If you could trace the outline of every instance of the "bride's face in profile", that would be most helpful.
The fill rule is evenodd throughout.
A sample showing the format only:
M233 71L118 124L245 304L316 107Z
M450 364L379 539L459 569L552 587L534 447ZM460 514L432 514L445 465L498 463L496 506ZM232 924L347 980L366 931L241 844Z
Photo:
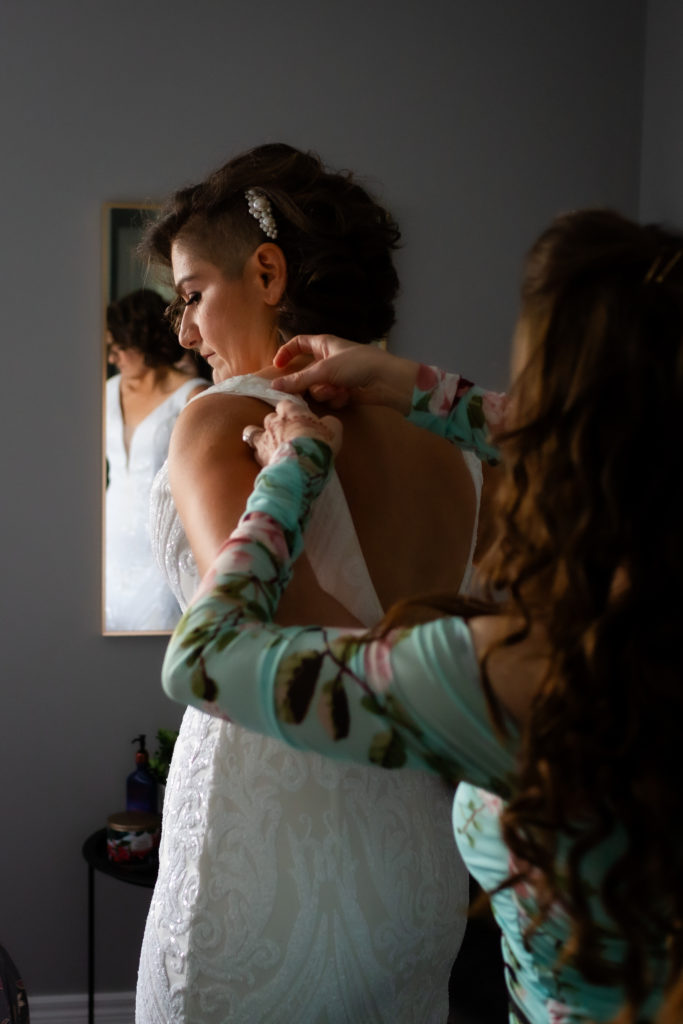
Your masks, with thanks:
M183 305L178 337L182 346L199 352L212 367L214 382L218 383L230 377L255 372L270 364L277 347L274 307L265 301L263 291L254 261L258 251L248 258L240 276L228 277L220 267L198 254L194 248L177 239L172 245L171 256L174 285Z

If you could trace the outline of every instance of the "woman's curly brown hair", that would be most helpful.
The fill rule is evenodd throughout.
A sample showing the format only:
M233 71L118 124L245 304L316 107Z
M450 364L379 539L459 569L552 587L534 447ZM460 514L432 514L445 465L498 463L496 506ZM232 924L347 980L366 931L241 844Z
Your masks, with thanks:
M640 226L611 211L589 209L557 218L531 249L525 268L517 342L523 367L510 392L507 430L499 435L505 476L497 491L498 539L480 567L482 576L507 602L484 602L457 595L429 594L393 606L371 636L445 615L470 616L507 612L526 623L505 640L506 647L524 640L535 622L546 627L551 661L523 731L515 791L501 815L502 832L518 872L499 887L530 883L540 909L527 934L530 940L557 903L570 916L571 936L560 956L571 961L589 982L622 986L627 999L618 1024L642 1022L637 1012L654 985L668 987L658 1024L679 1024L683 1018L683 846L677 832L683 813L679 744L683 709L682 577L683 573L683 494L676 455L683 415L683 236L654 226ZM600 953L603 934L593 915L595 891L627 944L623 963L606 962ZM596 881L588 861L602 842L618 841L624 851ZM506 721L486 670L493 647L482 660L482 679L494 726L504 733Z
M172 366L182 358L184 351L165 316L166 303L160 294L151 289L139 289L124 296L108 305L106 313L107 328L115 345L121 349L135 348L143 354L145 365L154 368Z
M391 256L401 235L390 214L359 185L350 172L337 173L327 170L317 155L282 144L266 144L235 157L201 183L179 190L169 199L142 244L142 250L154 261L170 266L172 243L180 237L231 277L239 275L248 256L258 245L269 240L249 211L245 193L249 188L258 190L269 199L278 231L276 242L285 255L287 266L287 287L279 308L279 328L284 339L299 333L331 333L364 343L384 337L395 321L394 304L399 281ZM169 310L177 325L180 310L177 303Z
M532 705L521 748L518 790L501 817L504 838L518 864L530 864L540 910L532 929L542 925L554 900L567 909L573 925L568 955L589 981L622 985L629 1001L620 1020L632 1022L654 982L652 968L665 957L669 970L669 990L662 1021L683 1020L683 898L681 842L677 832L683 813L679 743L683 718L682 574L683 570L683 491L677 454L683 414L683 237L655 226L639 226L611 211L582 211L558 218L530 250L524 275L519 336L526 359L511 393L511 422L501 441L507 475L499 493L500 539L484 566L494 585L508 589L512 607L528 623L543 622L551 649L551 665ZM599 956L601 931L592 914L586 862L599 844L613 835L623 836L623 850L598 884L601 902L628 946L624 963L607 965ZM559 868L560 836L570 852Z

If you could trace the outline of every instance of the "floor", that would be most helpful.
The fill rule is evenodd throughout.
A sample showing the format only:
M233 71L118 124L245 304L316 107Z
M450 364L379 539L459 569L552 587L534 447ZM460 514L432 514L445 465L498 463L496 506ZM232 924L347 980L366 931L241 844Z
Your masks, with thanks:
M502 958L500 951L500 933L490 913L486 912L471 918L468 922L462 946L451 974L448 1024L507 1024L508 1019L506 991ZM476 883L470 882L470 905L479 893Z

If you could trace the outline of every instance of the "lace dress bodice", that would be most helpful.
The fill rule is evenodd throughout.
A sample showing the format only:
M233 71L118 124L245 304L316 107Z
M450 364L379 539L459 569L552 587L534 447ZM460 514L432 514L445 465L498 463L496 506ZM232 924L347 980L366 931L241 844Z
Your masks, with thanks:
M452 792L437 778L418 772L390 773L378 768L332 762L189 708L184 715L167 786L159 872L142 948L136 1011L136 1024L285 1024L444 1024L448 1013L448 978L464 932L468 898L467 875L455 845L450 823ZM365 563L339 480L334 477L320 498L306 536L306 551L319 583L365 625L376 623L382 611ZM198 582L197 570L172 501L166 468L161 468L152 490L151 533L154 550L180 603L185 607ZM283 397L262 378L251 376L230 379L204 392L249 395L274 405Z

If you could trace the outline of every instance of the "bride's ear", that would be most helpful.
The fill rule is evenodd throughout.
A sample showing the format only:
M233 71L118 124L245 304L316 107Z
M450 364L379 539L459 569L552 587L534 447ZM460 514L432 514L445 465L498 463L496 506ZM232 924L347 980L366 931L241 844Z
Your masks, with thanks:
M250 258L255 279L256 286L259 290L263 299L267 305L277 306L280 302L285 290L287 281L287 266L285 257L281 248L275 244L270 242L261 244L253 253Z

